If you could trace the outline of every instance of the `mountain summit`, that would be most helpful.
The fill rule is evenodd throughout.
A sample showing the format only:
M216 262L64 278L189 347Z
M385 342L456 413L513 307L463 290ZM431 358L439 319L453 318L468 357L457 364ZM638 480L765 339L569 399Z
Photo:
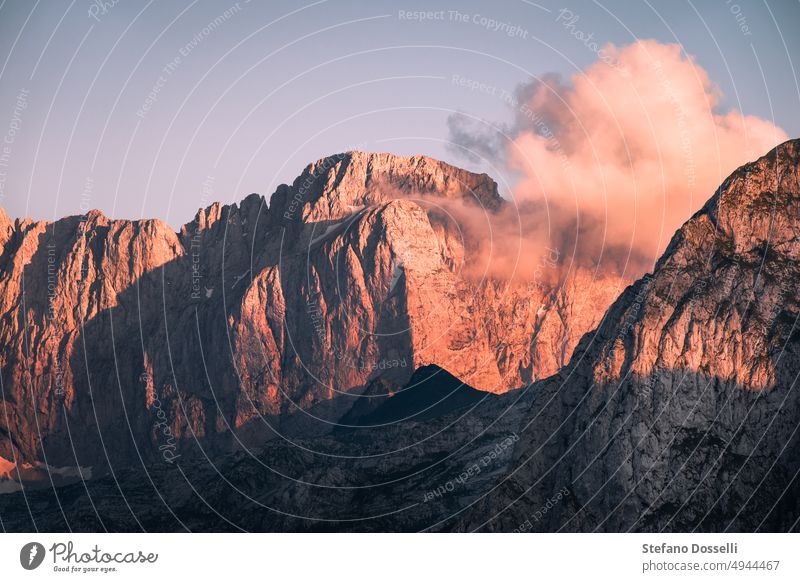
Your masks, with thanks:
M0 339L4 347L0 362L7 415L0 416L0 458L53 466L105 466L119 459L148 458L199 440L212 454L274 437L288 416L306 413L330 425L340 419L378 379L389 392L403 386L420 366L437 365L479 390L501 393L555 373L568 359L579 338L594 327L621 287L616 277L599 280L589 271L573 270L554 284L469 277L464 271L478 242L463 227L461 217L496 213L505 205L493 180L426 157L350 152L322 159L306 167L292 185L280 185L267 204L263 197L251 194L239 204L208 206L176 233L159 220L112 220L96 211L51 222L0 219Z

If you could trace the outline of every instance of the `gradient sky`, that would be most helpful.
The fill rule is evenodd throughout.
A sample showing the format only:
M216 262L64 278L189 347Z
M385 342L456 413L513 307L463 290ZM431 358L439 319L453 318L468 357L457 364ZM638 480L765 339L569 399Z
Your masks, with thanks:
M604 2L459 2L417 1L221 2L178 0L172 2L96 1L4 0L0 6L0 127L5 147L0 168L0 204L10 216L49 219L97 208L110 216L122 218L159 217L176 226L190 220L198 208L216 200L234 203L253 191L269 196L278 184L291 181L309 161L344 150L359 149L429 155L504 178L504 169L458 158L448 147L447 116L457 111L492 120L510 119L509 107L496 94L551 71L569 77L596 60L598 56L557 20L560 9L580 17L574 26L600 43L629 44L639 38L679 44L704 68L724 96L722 106L770 120L794 137L800 136L800 93L795 65L800 65L800 3L795 0L761 2L682 1ZM494 95L454 84L454 74L497 88ZM437 19L422 22L401 17L400 11L443 11ZM511 35L481 25L484 16L518 31ZM157 88L156 100L147 98Z

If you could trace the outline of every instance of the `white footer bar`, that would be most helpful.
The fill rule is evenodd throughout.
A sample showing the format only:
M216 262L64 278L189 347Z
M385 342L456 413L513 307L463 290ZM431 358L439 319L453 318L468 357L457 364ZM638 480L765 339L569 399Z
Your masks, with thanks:
M0 539L0 566L4 580L122 580L209 579L222 580L257 575L259 580L312 580L358 582L456 580L607 580L800 580L800 536L794 534L353 534L1 534Z

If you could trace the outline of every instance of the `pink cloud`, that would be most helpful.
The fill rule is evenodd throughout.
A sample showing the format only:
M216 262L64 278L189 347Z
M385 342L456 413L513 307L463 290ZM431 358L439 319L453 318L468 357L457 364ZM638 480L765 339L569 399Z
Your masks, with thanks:
M725 177L739 165L754 159L788 138L785 132L768 121L721 108L721 93L698 64L681 52L680 47L647 40L623 47L605 46L606 62L598 61L564 84L551 75L521 88L516 127L506 152L509 165L523 176L513 192L524 231L536 233L524 237L561 249L564 256L595 262L603 255L603 263L625 270L627 276L637 276L649 269L668 243L675 230L705 203ZM545 255L548 251L540 249L533 254Z

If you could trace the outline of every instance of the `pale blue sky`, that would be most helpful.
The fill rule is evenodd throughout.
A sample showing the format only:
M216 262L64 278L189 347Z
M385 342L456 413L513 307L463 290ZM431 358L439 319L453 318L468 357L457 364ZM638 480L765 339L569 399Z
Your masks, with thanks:
M455 110L497 121L511 116L503 101L482 91L471 91L452 82L455 74L511 92L517 84L548 72L571 75L596 59L596 55L555 20L563 7L580 17L576 26L602 43L628 44L639 37L679 43L705 68L725 96L723 104L773 121L791 136L800 136L798 75L793 67L800 65L800 2L792 0L762 2L684 1L618 2L544 1L460 2L419 1L213 2L187 0L147 2L100 0L50 1L5 0L0 6L0 139L5 147L0 163L0 205L13 217L52 218L96 208L115 218L161 217L176 226L191 219L197 208L214 200L237 201L252 191L269 196L279 183L291 181L308 162L349 148L425 154L498 175L501 170L456 158L447 148L447 116ZM401 17L400 11L444 11L423 22ZM484 18L501 23L501 30L492 31Z

